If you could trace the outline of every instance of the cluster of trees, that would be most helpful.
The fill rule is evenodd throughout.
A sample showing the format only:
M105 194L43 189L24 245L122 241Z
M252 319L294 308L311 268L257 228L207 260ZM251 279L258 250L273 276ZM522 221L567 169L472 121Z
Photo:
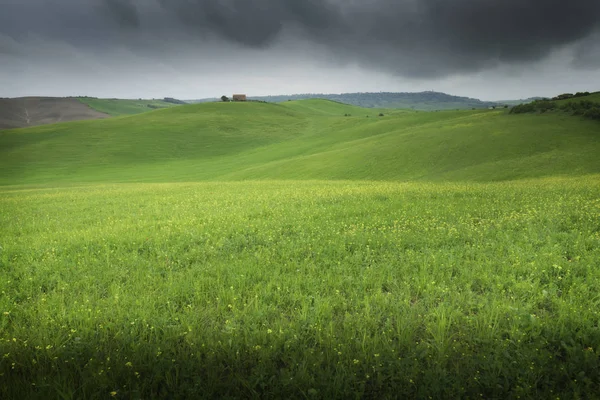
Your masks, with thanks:
M538 112L543 113L554 110L559 110L570 113L573 115L579 115L593 119L600 120L600 103L596 103L588 100L574 101L566 102L562 104L559 104L551 100L538 100L527 104L523 104L513 107L510 112L514 114L527 113L533 113Z
M590 92L578 92L575 94L568 93L562 94L551 99L555 101L560 100L564 100L581 97L589 96L590 94Z
M165 102L175 104L181 104L179 105L187 104L187 103L181 100L176 99L168 97L166 97L162 100Z

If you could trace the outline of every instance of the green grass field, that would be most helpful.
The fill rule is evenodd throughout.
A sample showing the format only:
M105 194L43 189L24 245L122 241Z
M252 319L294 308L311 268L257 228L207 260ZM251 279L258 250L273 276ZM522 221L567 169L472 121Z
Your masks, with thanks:
M293 179L425 181L490 181L561 175L572 176L600 172L600 136L597 122L564 115L506 115L506 111L415 112L403 111L367 110L328 101L310 100L277 104L247 103L212 103L177 107L138 115L91 122L87 121L0 132L0 167L5 173L0 176L0 185L93 182L135 182L216 181L270 179Z
M367 110L331 102L312 100L277 104L212 103L179 107L115 119L61 124L0 132L0 399L46 398L79 399L223 398L594 398L600 390L600 123L562 114L509 114L503 111L422 112Z
M146 100L108 99L89 98L85 97L83 98L78 98L81 102L89 106L97 111L105 113L114 116L133 115L147 112L158 109L174 107L178 105L160 100Z

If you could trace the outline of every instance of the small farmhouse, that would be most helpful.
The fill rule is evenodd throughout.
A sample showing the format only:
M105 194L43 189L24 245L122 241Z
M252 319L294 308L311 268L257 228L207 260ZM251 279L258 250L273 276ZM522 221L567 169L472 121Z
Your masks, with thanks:
M233 101L247 101L247 96L244 94L235 94L231 97L233 97Z

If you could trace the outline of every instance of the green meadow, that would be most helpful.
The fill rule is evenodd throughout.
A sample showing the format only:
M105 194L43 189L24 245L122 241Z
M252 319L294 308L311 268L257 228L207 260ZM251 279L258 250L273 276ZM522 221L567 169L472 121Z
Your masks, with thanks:
M508 115L506 110L423 112L364 109L319 99L280 103L205 103L101 120L49 125L0 133L0 399L45 398L80 399L225 398L487 398L594 398L600 391L600 123L562 113Z
M254 103L210 103L177 107L131 116L124 116L94 122L85 121L0 132L0 184L77 184L82 183L224 181L272 179L299 180L455 181L478 181L483 182L551 176L577 176L600 172L600 136L597 122L561 113L545 115L530 114L510 115L504 110L424 112L364 109L324 100L306 100L276 104Z

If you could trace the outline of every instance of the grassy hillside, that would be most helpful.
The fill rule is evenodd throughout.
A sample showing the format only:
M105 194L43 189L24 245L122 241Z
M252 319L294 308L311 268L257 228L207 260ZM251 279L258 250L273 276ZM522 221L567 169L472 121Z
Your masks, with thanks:
M324 99L308 99L306 100L299 100L283 102L284 103L279 104L288 109L312 116L333 116L337 117L344 116L371 116L378 115L379 111L384 112L388 111L393 112L398 112L398 110L376 109L367 109L357 106L340 102Z
M103 99L82 97L84 98L78 98L78 100L94 109L94 110L108 114L112 116L133 115L143 113L154 110L164 108L169 108L179 105L161 100L141 100L113 99Z
M600 123L564 113L510 114L504 110L425 112L360 108L321 99L281 103L214 103L184 106L101 120L0 131L0 399L306 398L310 399L461 398L503 399L596 398L600 387L600 297Z
M278 104L252 103L213 103L185 106L138 115L91 122L81 122L0 132L0 166L5 173L0 177L0 184L60 182L170 181L264 179L423 180L468 180L487 181L558 175L577 175L600 172L598 123L562 115L508 115L503 111L471 111L431 113L364 109L324 100L308 100Z

